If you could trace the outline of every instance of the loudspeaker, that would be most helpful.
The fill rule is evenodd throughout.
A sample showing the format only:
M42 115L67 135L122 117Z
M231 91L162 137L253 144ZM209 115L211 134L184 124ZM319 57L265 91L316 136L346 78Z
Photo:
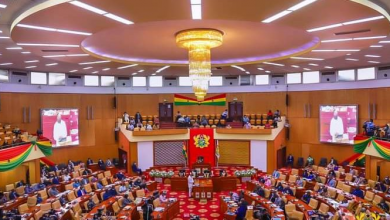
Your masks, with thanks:
M285 99L286 106L290 105L289 104L289 97L287 93Z
M332 83L336 82L336 72L322 72L320 78L320 82L323 83Z
M271 75L271 85L284 85L285 83L285 75Z
M117 100L116 96L114 97L113 98L113 108L116 109L117 107Z
M377 73L377 78L380 79L390 79L390 67L379 67Z

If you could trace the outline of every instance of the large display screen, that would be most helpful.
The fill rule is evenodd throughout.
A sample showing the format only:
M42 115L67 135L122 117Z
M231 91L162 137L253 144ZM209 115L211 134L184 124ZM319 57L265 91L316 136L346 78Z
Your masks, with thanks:
M41 109L41 127L44 137L48 138L52 142L52 146L55 147L72 146L79 145L78 116L79 118L78 109Z
M358 119L358 105L320 105L320 142L337 143L349 144L353 144L353 140L357 133Z

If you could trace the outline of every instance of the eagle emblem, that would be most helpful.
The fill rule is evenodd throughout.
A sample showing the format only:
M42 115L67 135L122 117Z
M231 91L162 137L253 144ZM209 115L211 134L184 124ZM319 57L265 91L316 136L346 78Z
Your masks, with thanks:
M198 135L197 135L193 137L194 141L194 145L199 148L204 148L208 147L210 143L209 144L210 137L206 135L200 134Z

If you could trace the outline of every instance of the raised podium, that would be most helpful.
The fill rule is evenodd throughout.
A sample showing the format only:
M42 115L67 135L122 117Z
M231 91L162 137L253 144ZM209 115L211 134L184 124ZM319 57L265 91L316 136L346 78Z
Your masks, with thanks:
M204 173L205 170L211 171L211 164L207 163L196 163L192 164L192 169L197 171L197 173Z

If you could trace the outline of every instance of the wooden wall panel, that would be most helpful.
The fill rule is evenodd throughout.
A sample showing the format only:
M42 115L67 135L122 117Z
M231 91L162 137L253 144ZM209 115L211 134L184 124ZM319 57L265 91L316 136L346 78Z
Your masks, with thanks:
M220 155L219 164L224 165L250 165L250 142L248 141L227 141L223 140L225 141L219 141L219 149Z

